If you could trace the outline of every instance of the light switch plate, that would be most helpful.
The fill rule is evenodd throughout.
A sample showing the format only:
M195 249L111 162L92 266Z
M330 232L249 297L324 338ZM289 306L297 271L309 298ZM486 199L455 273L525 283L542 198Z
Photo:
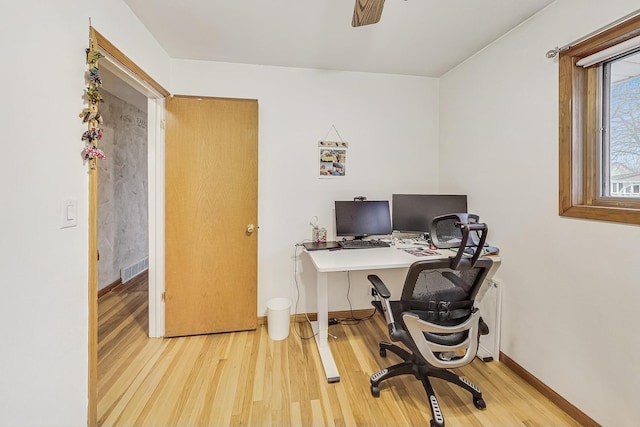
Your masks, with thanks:
M61 228L73 227L77 226L77 200L65 200L62 204L62 219Z

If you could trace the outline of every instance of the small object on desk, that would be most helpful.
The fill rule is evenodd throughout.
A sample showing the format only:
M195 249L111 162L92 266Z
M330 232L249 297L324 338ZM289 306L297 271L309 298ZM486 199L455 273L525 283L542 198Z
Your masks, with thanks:
M499 248L492 246L484 246L481 250L480 256L487 256L498 255L499 253ZM476 250L476 246L472 246L470 247L465 248L464 253L467 255L473 255ZM456 252L459 250L456 248L449 248L452 252Z
M499 248L492 246L486 246L484 247L483 247L481 255L485 256L494 255L498 255L499 253Z
M315 227L312 230L312 240L316 242L326 242L327 240L327 232L325 228L321 228Z
M423 256L430 256L441 255L441 253L431 249L427 249L420 247L416 248L403 248L404 251L412 255L420 257Z

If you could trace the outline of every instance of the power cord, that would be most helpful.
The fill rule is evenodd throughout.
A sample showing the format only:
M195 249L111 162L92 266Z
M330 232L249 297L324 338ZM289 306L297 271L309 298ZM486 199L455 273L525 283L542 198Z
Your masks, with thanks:
M338 323L346 325L356 325L363 321L371 319L375 315L377 311L376 307L373 307L373 312L370 314L361 318L355 316L350 298L350 292L351 284L350 271L347 271L347 275L348 285L346 297L349 304L351 316L350 318L342 319L333 319Z
M316 333L310 336L302 336L298 330L295 326L297 323L298 310L298 306L300 298L300 292L297 273L298 257L298 248L303 246L302 242L294 245L294 280L296 288L297 295L296 300L294 311L294 330L297 336L301 339L306 340L314 338L318 334ZM308 323L312 330L311 321L308 316L308 313L305 313L305 317Z

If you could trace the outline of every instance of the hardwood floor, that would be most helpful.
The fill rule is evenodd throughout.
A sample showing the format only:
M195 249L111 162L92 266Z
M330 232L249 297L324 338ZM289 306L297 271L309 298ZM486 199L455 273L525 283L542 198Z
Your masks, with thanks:
M337 337L330 343L342 378L339 383L327 384L313 339L300 339L311 335L307 323L297 323L286 340L274 342L269 338L266 325L260 325L256 331L164 339L147 338L148 325L147 278L143 275L99 298L98 420L102 426L365 426L409 426L428 425L431 415L421 383L411 376L395 378L382 384L380 398L372 397L369 387L369 375L400 360L391 354L385 359L378 355L377 342L387 340L385 320L379 315L354 325L331 325L330 332ZM482 411L475 408L467 392L438 379L432 380L447 426L576 426L580 425L498 361L485 363L477 360L459 371L481 389L488 408Z

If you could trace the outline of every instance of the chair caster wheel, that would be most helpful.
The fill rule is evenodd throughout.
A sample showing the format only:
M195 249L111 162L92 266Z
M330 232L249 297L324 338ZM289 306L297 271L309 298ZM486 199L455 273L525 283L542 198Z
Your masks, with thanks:
M375 396L376 398L380 396L380 391L379 387L372 385L371 388L371 392L374 398Z
M387 356L387 352L385 348L380 348L380 349L379 353L381 357L386 358Z
M477 409L486 409L486 404L483 398L474 398L473 401L474 404Z

